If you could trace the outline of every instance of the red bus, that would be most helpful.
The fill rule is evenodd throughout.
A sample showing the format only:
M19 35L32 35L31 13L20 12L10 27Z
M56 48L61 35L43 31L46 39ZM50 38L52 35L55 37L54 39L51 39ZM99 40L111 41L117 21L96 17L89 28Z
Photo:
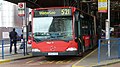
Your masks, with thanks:
M74 7L51 7L49 8L41 8L33 9L32 12L32 32L31 39L28 40L29 44L31 41L32 47L32 52L33 56L60 56L71 55L75 56L80 55L86 51L86 50L91 49L96 45L96 22L95 17L86 13L85 13Z

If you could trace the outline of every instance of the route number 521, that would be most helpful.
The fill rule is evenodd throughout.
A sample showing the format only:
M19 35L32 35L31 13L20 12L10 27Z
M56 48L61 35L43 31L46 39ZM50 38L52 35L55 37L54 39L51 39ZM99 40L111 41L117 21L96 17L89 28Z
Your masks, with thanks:
M61 11L61 15L70 15L70 9L62 9Z

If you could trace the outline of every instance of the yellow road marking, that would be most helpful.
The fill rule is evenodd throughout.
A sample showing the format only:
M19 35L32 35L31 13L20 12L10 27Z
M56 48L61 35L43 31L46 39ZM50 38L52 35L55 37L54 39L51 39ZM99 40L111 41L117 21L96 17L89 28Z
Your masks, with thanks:
M66 64L71 62L73 60L70 60L65 62Z
M93 51L83 58L76 63L71 66L74 67L86 67L84 66L76 66L76 65L89 56L97 50L96 48L94 51ZM92 66L93 66L93 65L92 64Z
M56 64L61 64L65 62L62 61L57 61Z
M0 64L12 61L10 60L2 60L1 62L0 60Z
M44 62L39 62L40 64L44 64Z
M45 63L51 64L55 62L56 61L48 61Z
M57 64L67 64L71 62L73 60L60 60L58 61L54 60L50 61L44 60L46 61L41 61L37 63L44 64L54 64L52 63ZM36 62L33 60L31 60L25 63L28 64L32 62Z
M29 60L31 61L26 62L27 64L33 62L33 60Z
M71 62L73 60L63 60L61 61L57 61L56 64L67 64Z

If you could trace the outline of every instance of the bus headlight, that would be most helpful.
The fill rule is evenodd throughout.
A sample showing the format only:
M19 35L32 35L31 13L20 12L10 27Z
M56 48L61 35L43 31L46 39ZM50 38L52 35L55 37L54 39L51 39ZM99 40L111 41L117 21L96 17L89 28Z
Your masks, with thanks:
M40 50L38 49L32 49L32 52L40 52Z
M73 47L71 47L66 50L67 51L77 51L77 48Z
M28 40L28 44L31 44L32 42L32 40Z

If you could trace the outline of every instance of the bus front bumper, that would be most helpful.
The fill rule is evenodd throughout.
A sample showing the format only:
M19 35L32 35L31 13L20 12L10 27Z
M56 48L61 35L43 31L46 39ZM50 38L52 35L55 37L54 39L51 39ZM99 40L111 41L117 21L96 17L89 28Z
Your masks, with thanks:
M32 55L35 56L74 56L78 55L78 52L76 51L68 51L64 52L32 52Z

